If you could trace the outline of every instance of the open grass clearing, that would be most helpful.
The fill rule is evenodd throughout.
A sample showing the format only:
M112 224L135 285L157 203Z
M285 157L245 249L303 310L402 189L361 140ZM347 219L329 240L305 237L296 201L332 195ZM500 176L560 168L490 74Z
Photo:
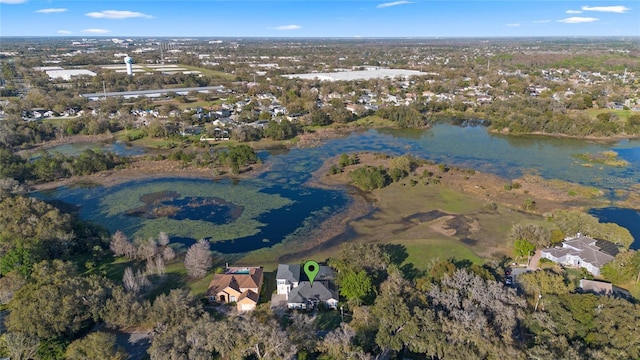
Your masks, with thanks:
M416 269L422 270L426 270L432 260L444 260L454 258L457 260L468 260L476 264L481 264L485 261L478 256L467 246L459 241L455 241L449 238L443 237L435 237L426 239L418 239L396 240L389 243L393 244L397 244L404 247L408 256L401 265L413 264Z
M181 68L186 69L190 71L198 71L202 73L203 75L208 76L225 79L226 80L234 80L236 79L236 75L226 73L219 71L209 69L205 68L188 65L180 64L178 64L178 67Z
M632 114L631 110L619 110L602 108L600 109L589 109L585 110L587 114L588 114L594 119L596 119L598 115L605 113L612 113L616 114L619 118L625 120L626 122L631 114L632 116Z

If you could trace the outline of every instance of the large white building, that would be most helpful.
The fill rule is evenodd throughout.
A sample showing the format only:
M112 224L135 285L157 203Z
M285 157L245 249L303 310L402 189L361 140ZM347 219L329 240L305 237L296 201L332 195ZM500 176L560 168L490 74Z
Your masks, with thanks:
M96 76L96 73L85 69L57 69L55 70L49 70L45 71L51 80L57 79L61 79L65 81L70 81L72 77L77 76Z
M614 256L604 252L596 244L597 240L582 235L579 233L574 237L565 239L562 243L562 247L550 248L541 250L541 257L548 259L554 262L569 266L578 266L584 268L595 276L599 275L601 267L614 259Z

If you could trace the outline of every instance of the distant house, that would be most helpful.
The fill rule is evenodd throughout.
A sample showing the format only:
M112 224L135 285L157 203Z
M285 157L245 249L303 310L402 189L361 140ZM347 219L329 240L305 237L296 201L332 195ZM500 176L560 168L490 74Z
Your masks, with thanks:
M615 102L607 102L605 106L606 108L616 110L624 110L624 104Z
M589 293L594 293L598 295L605 295L631 298L631 295L629 291L618 287L606 282L594 280L582 279L580 281L579 288L582 292Z
M596 245L597 240L590 238L579 233L574 237L565 239L562 243L562 247L550 248L541 250L541 257L548 259L554 262L569 266L578 266L584 268L594 275L599 275L601 267L615 258L611 255L602 251L600 247Z
M223 304L230 303L236 303L238 312L244 312L254 310L258 302L259 294L263 281L263 269L260 267L226 267L224 274L215 274L210 284L207 293L207 297L210 302Z
M277 294L284 295L289 309L311 310L320 304L323 304L329 308L336 309L339 299L339 295L335 288L334 282L336 274L329 266L321 266L312 285L302 270L301 264L280 264L276 274Z

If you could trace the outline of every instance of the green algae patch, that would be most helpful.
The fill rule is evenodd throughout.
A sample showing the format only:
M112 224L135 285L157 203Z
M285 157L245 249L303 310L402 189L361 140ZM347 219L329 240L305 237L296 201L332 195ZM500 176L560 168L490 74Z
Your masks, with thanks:
M131 236L140 238L155 237L161 230L173 237L197 239L205 238L214 241L234 239L255 235L266 225L258 220L263 213L283 208L294 201L275 194L269 194L259 191L263 188L240 184L231 186L214 182L200 181L183 181L167 180L142 183L131 183L116 189L100 199L98 216L104 218L101 222L109 228L120 229ZM222 212L224 221L214 221L217 212ZM175 216L186 211L196 215L184 217ZM167 205L168 196L153 197L159 194L170 195L171 204L180 205Z

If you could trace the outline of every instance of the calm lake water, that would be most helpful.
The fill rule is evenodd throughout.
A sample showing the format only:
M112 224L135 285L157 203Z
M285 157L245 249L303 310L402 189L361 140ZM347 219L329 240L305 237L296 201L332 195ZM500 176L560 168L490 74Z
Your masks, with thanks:
M608 190L613 197L613 190L625 188L640 182L640 140L633 140L605 143L584 140L526 136L506 136L489 134L484 127L464 127L448 124L439 124L428 130L369 130L361 132L354 132L344 138L328 140L316 148L264 151L259 153L260 158L269 165L269 170L254 179L222 183L230 189L238 185L249 186L266 194L274 194L292 200L292 204L261 214L257 220L264 225L257 234L236 239L215 242L212 246L215 250L225 253L239 253L271 246L287 237L294 237L303 228L313 227L348 204L348 197L345 192L307 188L304 184L328 158L344 153L367 151L383 152L393 155L409 154L449 165L474 169L499 175L508 179L515 178L527 173L589 185ZM112 231L117 230L113 222L107 221L99 205L107 196L132 185L132 183L112 188L73 189L61 188L51 193L38 195L45 198L59 200L80 206L80 217L103 224ZM628 167L618 168L596 164L587 168L576 156L580 154L601 152L606 150L613 150L630 163ZM155 179L147 183L163 182L168 184L163 191L171 191L171 182L186 182L196 187L201 185L203 180ZM592 212L606 221L618 222L617 209L611 209L606 212ZM631 228L632 233L637 240L634 247L640 245L640 229ZM173 237L186 242L193 241L183 234L174 232ZM133 226L128 235L133 236L140 229ZM224 197L224 191L209 196ZM144 182L135 182L135 186L144 186Z

